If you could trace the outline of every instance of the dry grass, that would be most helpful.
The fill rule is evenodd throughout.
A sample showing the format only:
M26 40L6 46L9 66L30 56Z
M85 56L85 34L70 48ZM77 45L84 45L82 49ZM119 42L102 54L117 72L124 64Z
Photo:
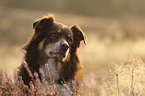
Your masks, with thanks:
M145 80L145 75L144 77L145 69L145 38L144 40L145 35L145 31L144 27L145 23L145 18L136 18L138 17L130 18L124 18L118 19L110 18L92 17L88 17L76 15L66 14L55 14L56 20L69 26L77 22L87 35L88 39L87 46L83 45L79 51L82 62L84 65L84 71L85 81L86 85L84 86L85 90L83 96L123 96L144 96L145 94L144 90ZM48 13L44 12L35 12L24 10L0 10L0 41L0 68L4 71L13 79L13 69L17 67L21 63L23 55L21 48L33 30L32 29L32 22L36 19Z

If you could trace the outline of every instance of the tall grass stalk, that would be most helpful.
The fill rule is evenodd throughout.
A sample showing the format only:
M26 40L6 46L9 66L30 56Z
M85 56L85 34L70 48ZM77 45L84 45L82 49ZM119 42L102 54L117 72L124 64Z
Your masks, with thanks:
M48 87L48 82L47 82L43 71L40 67L39 72L41 76L42 82L46 89L47 93L51 93L50 90L49 85Z
M116 79L117 91L117 96L120 96L120 92L119 85L119 77L117 73L116 75Z
M32 78L34 78L32 73L29 67L28 66L27 62L26 62L24 59L23 64L27 71L30 77L33 82L33 84L35 84L35 80Z
M134 69L132 69L131 80L131 85L130 96L134 96Z
M51 93L54 94L58 95L59 93L56 88L56 87L53 77L51 75L48 64L45 64L45 68L46 67L50 78L51 88Z

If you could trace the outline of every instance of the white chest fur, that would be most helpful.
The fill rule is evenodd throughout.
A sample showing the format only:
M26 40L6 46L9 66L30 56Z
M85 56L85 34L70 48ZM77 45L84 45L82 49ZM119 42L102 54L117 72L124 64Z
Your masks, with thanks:
M49 69L51 75L54 80L58 80L60 76L56 69L56 65L57 67L55 60L56 59L48 59L48 63ZM46 79L48 82L50 80L50 76L49 76L47 68L46 69L45 65L41 65L40 67L43 71Z
M58 73L57 70L57 65L55 59L50 59L48 60L49 70L51 75L54 80L54 81L58 80L60 77L59 71ZM56 84L56 83L55 81L55 85L57 89L58 93L59 91L59 96L64 96L64 94L67 94L67 96L71 96L71 92L73 91L70 90L70 82L67 82L67 84L69 87L69 88L65 88L62 84ZM43 70L45 77L46 81L47 81L49 86L51 86L50 80L50 76L46 67L44 66L46 65L42 65L39 67ZM44 88L46 93L48 93L46 89L44 84L42 82L42 84Z

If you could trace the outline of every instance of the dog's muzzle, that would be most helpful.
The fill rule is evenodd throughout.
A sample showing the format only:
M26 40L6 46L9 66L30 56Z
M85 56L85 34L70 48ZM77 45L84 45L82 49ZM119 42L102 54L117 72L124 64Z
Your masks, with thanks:
M64 55L63 57L65 57L67 51L69 47L66 43L62 44L61 43L60 50L60 54L61 52L63 56Z
M59 44L58 43L57 47L54 48L56 48L55 51L49 51L50 56L53 57L60 59L67 57L67 56L69 52L69 45L66 43L64 42ZM58 48L58 46L59 46L59 47Z

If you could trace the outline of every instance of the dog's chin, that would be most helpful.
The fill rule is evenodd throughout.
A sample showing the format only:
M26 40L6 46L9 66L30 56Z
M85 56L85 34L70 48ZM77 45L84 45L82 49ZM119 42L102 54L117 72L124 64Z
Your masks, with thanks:
M56 60L62 62L66 60L63 58L56 58Z
M65 55L59 55L61 56L57 56L56 59L56 60L61 62L65 61L66 57Z

